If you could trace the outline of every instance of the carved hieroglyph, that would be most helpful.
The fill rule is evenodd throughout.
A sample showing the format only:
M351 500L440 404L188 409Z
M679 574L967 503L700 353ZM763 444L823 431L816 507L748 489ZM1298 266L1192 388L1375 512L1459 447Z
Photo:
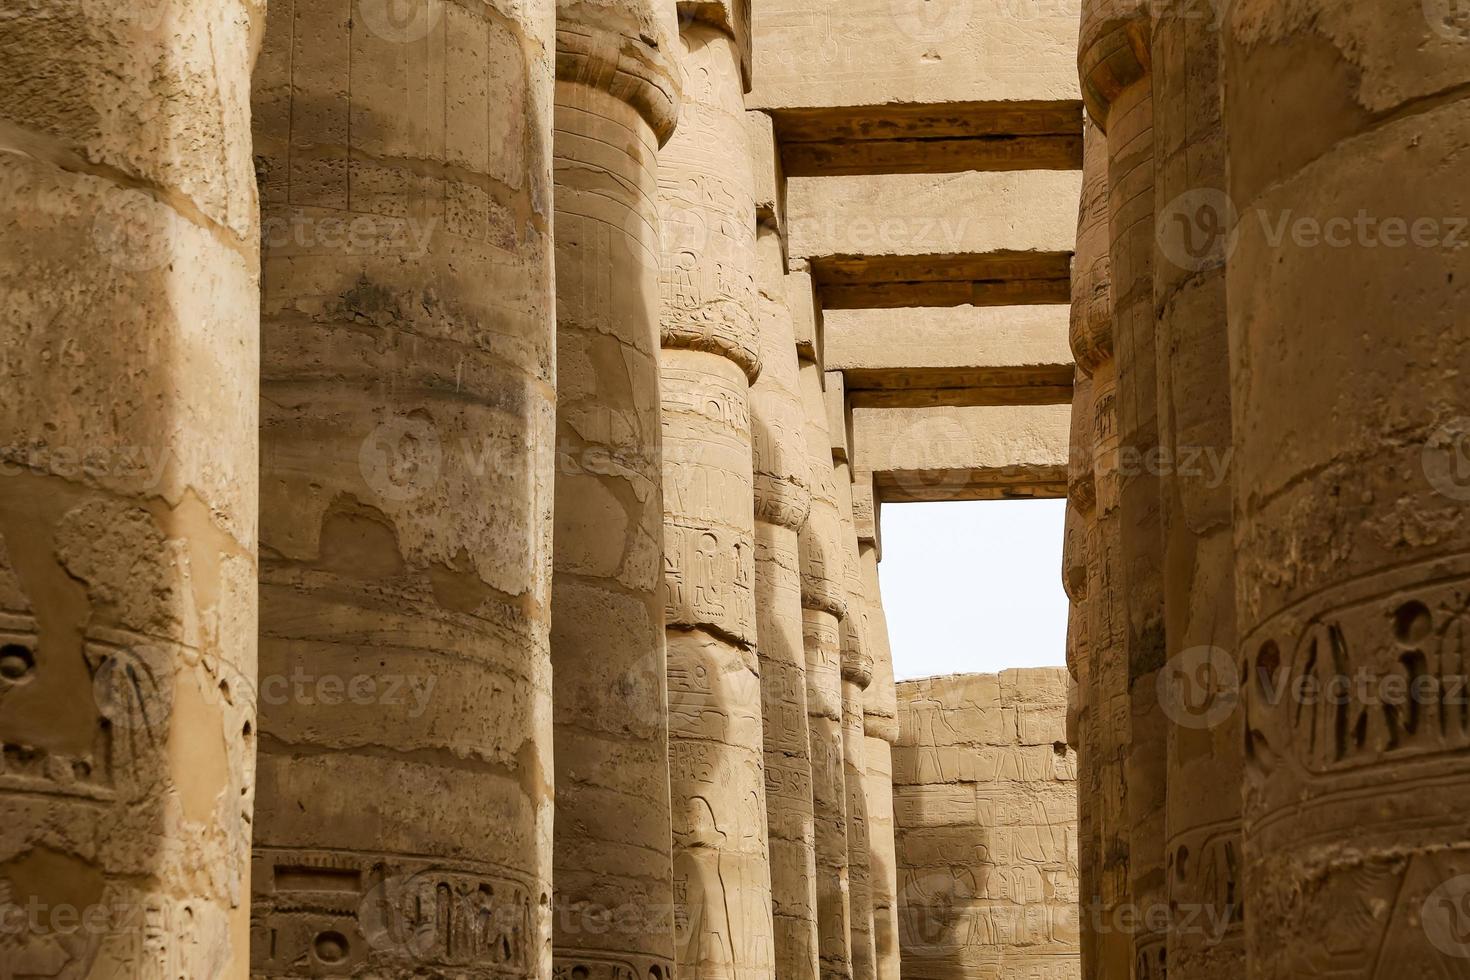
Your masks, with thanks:
M1076 759L1065 743L1067 673L1062 668L1032 668L987 675L955 675L903 682L898 685L900 732L893 754L903 976L915 980L982 980L998 976L1072 980L1081 976L1077 945Z
M252 973L266 977L378 974L544 979L549 974L552 765L549 662L554 354L551 283L552 17L549 9L518 8L512 13L436 0L406 4L273 2L254 89L256 153L263 199L261 738L252 893Z
M1318 0L1280 0L1258 15L1237 7L1225 20L1222 54L1230 200L1241 216L1226 270L1236 459L1234 477L1237 603L1245 707L1244 893L1250 978L1254 980L1459 976L1467 969L1470 879L1470 736L1465 697L1470 591L1470 528L1465 380L1470 373L1465 291L1470 280L1464 176L1470 166L1470 24L1463 5L1384 0L1366 22L1351 8ZM1281 134L1269 143L1236 138L1251 131Z
M753 306L755 215L738 54L729 34L694 20L680 30L683 103L678 131L660 156L658 186L663 231L661 388L663 437L664 555L677 972L681 975L730 978L770 977L774 967L764 770L761 689L756 649L754 499L749 385L760 372Z
M21 0L0 14L0 91L6 92L0 172L0 293L4 295L0 415L0 902L6 912L0 971L7 976L244 976L248 967L248 873L255 731L258 372L258 210L250 157L249 82L265 5L247 0L163 1L142 12L127 4L66 4Z
M806 416L806 439L811 460L812 510L799 538L803 613L803 638L807 671L807 704L811 734L821 980L849 980L852 974L846 788L843 745L842 632L844 618L851 614L843 571L842 529L822 387L823 375L816 363L803 359L800 366L802 395Z
M762 693L765 776L776 980L818 980L817 908L810 735L807 708L798 536L810 510L810 467L796 353L779 232L763 226L758 231L757 314L763 370L751 393L751 419L754 450L757 619Z
M559 980L669 980L674 968L672 849L662 568L663 509L659 391L659 223L656 198L658 146L673 133L676 98L670 47L676 34L673 4L563 2L558 7L554 161L557 316L557 454L551 647L556 781L553 919L554 970Z
M1073 546L1085 556L1086 582L1070 585L1088 596L1077 631L1086 635L1087 655L1078 660L1079 791L1087 818L1081 827L1082 935L1085 975L1091 980L1128 975L1133 957L1130 935L1114 927L1092 934L1093 923L1117 921L1117 909L1129 900L1129 857L1124 760L1130 728L1126 659L1122 649L1121 574L1118 549L1116 377L1113 349L1106 136L1093 124L1084 120L1084 176L1073 284L1075 302L1069 326L1071 344L1079 373L1087 373L1086 412L1073 447L1088 459L1074 461L1091 469L1091 482L1069 479L1069 496L1091 488L1091 517L1082 523L1083 540Z
M833 465L842 535L843 575L849 612L843 623L841 660L844 769L847 810L847 837L849 861L849 904L853 980L875 980L876 958L873 930L873 905L869 855L869 834L866 791L864 693L873 678L872 658L866 647L867 608L852 509L852 479L850 465L844 460ZM835 422L845 425L841 395L837 392ZM828 393L829 420L834 417L832 392Z
M1168 732L1166 871L1169 908L1175 910L1168 939L1168 976L1173 980L1235 980L1245 973L1239 887L1240 713L1236 709L1234 566L1231 517L1231 398L1225 312L1224 263L1229 215L1224 207L1224 138L1218 66L1219 29L1177 7L1155 6L1151 22L1154 99L1154 206L1156 225L1153 289L1157 328L1160 459L1165 462L1159 481L1164 576L1166 665L1154 689L1165 710Z
M878 980L898 980L900 967L898 933L897 873L894 838L891 747L897 736L897 708L893 665L887 624L882 603L878 571L879 557L875 540L859 538L859 549L863 575L864 605L867 616L865 634L872 661L872 679L864 694L864 788L867 807L869 874L872 894L875 970Z
M1141 908L1164 908L1167 900L1164 875L1166 721L1157 697L1157 676L1164 659L1163 597L1159 511L1159 467L1152 464L1158 445L1158 403L1152 268L1155 243L1152 140L1153 106L1150 69L1148 5L1091 0L1084 4L1079 60L1084 98L1094 122L1106 133L1116 390L1117 464L1109 478L1116 480L1118 582L1123 601L1117 654L1127 687L1109 686L1130 717L1126 753L1127 813L1131 902ZM1140 916L1133 932L1133 977L1155 978L1164 975L1166 937L1157 917Z

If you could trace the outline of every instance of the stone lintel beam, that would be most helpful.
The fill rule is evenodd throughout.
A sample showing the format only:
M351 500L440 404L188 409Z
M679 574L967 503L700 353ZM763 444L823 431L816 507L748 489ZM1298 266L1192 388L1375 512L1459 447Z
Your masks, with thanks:
M795 177L946 173L1017 170L1078 170L1082 165L1081 104L1078 100L1034 101L945 103L933 105L901 103L884 105L781 108L771 111L786 173Z
M790 177L787 189L792 255L803 257L847 255L878 258L922 255L1073 252L1076 234L1076 203L1082 182L1079 169L972 172L938 175L920 173L822 177Z
M846 387L842 372L827 370L824 374L824 400L826 409L833 462L847 462L850 457L850 433L851 421L847 403Z
M996 101L1053 101L1079 98L1075 68L1079 0L1042 4L1020 0L1003 0L996 4L957 2L939 4L916 0L849 0L839 6L822 0L768 0L756 6L752 107L799 107L914 103L932 105L975 99L977 92Z
M984 253L949 253L879 256L855 254L835 254L811 258L810 263L824 310L975 306L982 307L1062 303L1070 297L1070 250L1060 251L1000 251Z
M1053 305L876 310L833 310L827 317L827 370L843 372L850 407L911 407L1065 403L1071 399L1074 365L1068 342L1068 306Z
M903 502L1031 497L1058 498L1066 495L1070 408L1067 404L1040 406L986 406L966 408L890 409L853 409L853 453L856 473L871 475L876 502Z
M771 116L765 112L750 109L746 114L748 136L753 164L755 209L757 224L774 229L781 237L784 271L786 226L785 215L785 174Z

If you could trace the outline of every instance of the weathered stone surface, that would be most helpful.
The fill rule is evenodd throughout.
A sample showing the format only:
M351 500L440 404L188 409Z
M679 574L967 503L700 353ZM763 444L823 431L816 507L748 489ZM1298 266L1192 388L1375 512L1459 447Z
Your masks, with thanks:
M663 225L661 382L663 433L665 617L668 637L669 721L677 975L769 978L775 966L763 751L762 690L756 643L753 447L749 384L760 374L754 281L756 265L753 178L741 92L738 44L727 34L696 18L681 29L684 101L678 130L659 158L659 206Z
M875 475L875 491L882 501L985 499L1013 496L1061 496L1065 493L1069 422L1068 404L1037 406L998 406L885 409L855 409L852 414L854 458L860 480L865 472Z
M1055 304L1025 306L836 310L825 313L826 370L842 372L850 407L911 407L1065 403L1071 395L1073 361L1068 344L1068 306Z
M1160 460L1165 463L1159 479L1166 663L1155 687L1169 725L1165 865L1170 922L1167 973L1172 980L1228 980L1245 974L1240 876L1241 730L1235 678L1235 591L1231 507L1231 398L1225 305L1223 212L1225 151L1219 72L1219 30L1176 9L1155 8L1151 21L1154 98L1154 208L1156 220L1153 296L1157 333Z
M808 720L798 532L806 523L811 505L810 460L791 316L787 302L781 241L776 230L763 225L757 232L757 324L761 344L762 374L751 390L751 422L754 435L756 582L757 627L762 697L763 743L774 939L775 976L780 980L815 980L819 975L819 957L810 724ZM759 184L762 150L753 146Z
M592 5L562 2L558 14L554 153L557 311L557 408L552 659L556 788L553 943L556 974L599 980L672 977L674 968L672 840L662 568L663 507L659 391L657 148L672 133L675 85L669 64L674 4ZM611 66L600 58L610 34L621 40Z
M879 106L891 103L941 104L983 98L1001 102L1076 100L1078 83L1074 73L1077 9L1075 0L1060 0L1056 3L1019 3L1007 9L962 1L936 8L919 0L860 0L839 6L827 0L784 0L777 4L758 5L755 14L755 61L753 103L761 107Z
M1450 238L1446 214L1464 215L1464 174L1470 145L1470 24L1456 5L1386 2L1369 12L1308 0L1282 0L1265 8L1232 10L1224 27L1222 58L1230 198L1241 217L1226 273L1232 384L1236 599L1245 708L1244 893L1250 978L1453 975L1465 968L1463 901L1470 855L1464 698L1449 692L1464 681L1464 617L1470 531L1466 519L1464 378L1470 363L1464 315L1470 260L1463 229ZM1308 699L1287 694L1303 681L1349 694ZM1269 146L1236 138L1248 125L1276 135ZM1272 235L1287 214L1308 232Z
M1067 675L1061 668L1037 668L990 675L954 675L898 684L900 735L893 749L894 799L899 877L900 925L904 976L932 980L1008 976L1081 977L1077 948L1076 760L1063 741ZM983 760L987 753L1016 762L995 766Z
M944 175L902 175L790 178L787 193L791 253L797 257L856 256L916 256L999 253L1070 253L1075 244L1079 170L1022 170Z
M0 747L0 878L6 922L0 970L10 976L146 976L156 967L187 976L244 976L248 970L251 816L255 786L259 271L257 199L250 161L249 84L265 13L263 3L234 0L133 6L19 1L0 13L0 288L5 336L0 359Z
M897 875L893 820L891 743L897 738L897 706L893 663L878 577L878 549L875 542L858 538L863 581L864 634L872 664L872 678L863 696L864 750L864 790L867 809L869 841L868 856L873 909L873 938L875 953L875 973L879 980L896 980L900 971L898 930Z
M253 894L252 975L297 976L304 960L338 972L543 977L549 973L552 820L551 675L548 648L554 399L551 203L553 25L549 10L523 9L513 15L433 1L396 20L383 3L272 4L255 84L254 117L265 226L262 359L261 682L304 674L349 684L347 695L263 700ZM358 677L374 681L377 697L362 697Z
M831 458L820 367L804 359L799 368L811 467L812 509L799 538L802 583L803 637L807 671L807 707L810 727L815 828L820 970L823 980L850 978L853 971L843 713L842 648L845 618L856 613L849 604L837 483Z

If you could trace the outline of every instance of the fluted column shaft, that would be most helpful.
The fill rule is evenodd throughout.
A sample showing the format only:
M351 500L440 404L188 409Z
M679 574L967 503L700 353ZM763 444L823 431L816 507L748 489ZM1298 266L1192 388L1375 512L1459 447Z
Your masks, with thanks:
M249 0L167 1L146 6L22 1L5 6L0 51L0 291L4 296L4 341L0 349L0 686L0 861L4 878L7 921L0 971L14 976L245 976L248 968L249 866L255 754L259 270L257 198L250 154L249 87L265 6Z
M831 463L831 448L819 366L804 358L799 369L806 420L806 438L811 461L812 509L799 538L802 583L803 637L807 669L807 706L810 719L821 980L850 980L852 973L850 887L843 721L842 640L844 619L851 614L843 572L844 558L837 483Z
M673 3L594 6L571 2L559 4L554 144L557 319L557 456L551 649L555 711L554 961L558 972L594 980L668 980L674 973L672 849L662 568L663 503L659 368L659 222L656 197L658 148L673 132L677 100L670 49L675 33Z
M700 20L690 20L680 29L683 103L678 131L659 158L659 206L663 224L661 393L664 442L664 558L670 716L670 753L678 975L768 979L774 969L760 678L756 648L754 490L749 386L761 372L754 321L755 211L737 44L729 34Z
M1463 207L1470 160L1470 25L1457 5L1384 0L1366 21L1352 8L1316 0L1278 0L1225 18L1222 58L1230 198L1240 217L1226 271L1233 416L1236 606L1246 706L1243 827L1248 973L1252 979L1456 975L1466 968L1464 907L1470 887L1470 721L1463 701L1470 566L1465 378L1470 375L1470 336L1465 329L1470 271Z

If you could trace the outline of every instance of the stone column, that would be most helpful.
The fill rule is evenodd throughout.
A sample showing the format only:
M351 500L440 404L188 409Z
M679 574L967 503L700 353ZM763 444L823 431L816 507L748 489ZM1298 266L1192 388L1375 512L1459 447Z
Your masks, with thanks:
M258 210L250 158L249 79L264 19L264 4L248 0L166 1L142 6L21 1L6 6L0 57L0 145L0 290L5 298L0 419L0 861L7 911L39 909L6 934L0 968L7 976L244 976L248 968L248 867L255 744L258 371Z
M1131 901L1139 912L1133 938L1133 976L1152 978L1164 975L1166 935L1158 926L1167 901L1164 872L1166 721L1157 697L1157 678L1164 659L1158 448L1158 395L1152 274L1154 235L1151 66L1148 5L1091 0L1084 5L1079 60L1085 102L1093 119L1106 135L1116 383L1118 565L1124 617L1117 654L1123 673L1130 729L1126 745L1127 812Z
M659 222L656 197L658 148L673 133L677 101L671 49L676 32L673 4L631 3L603 6L564 2L558 5L554 160L557 317L557 443L552 634L556 797L554 852L554 958L558 973L595 980L667 980L673 975L674 949L667 698L662 579L663 508L659 398Z
M866 626L865 633L872 661L872 680L864 694L864 788L867 807L869 874L872 896L875 969L878 980L898 980L900 969L898 905L898 875L894 832L892 747L898 736L896 692L893 663L878 574L879 554L876 540L859 538Z
M800 369L808 448L811 458L812 509L800 536L804 646L806 659L808 710L811 733L821 980L850 980L852 973L846 797L843 744L842 622L850 613L843 571L844 557L837 482L831 464L831 449L822 390L822 371L816 363L803 358ZM800 298L809 303L814 299L800 289Z
M1070 602L1068 620L1066 662L1069 670L1068 741L1077 753L1079 780L1088 787L1098 737L1096 712L1092 704L1095 668L1089 633L1092 613L1089 590L1093 578L1091 549L1095 542L1095 489L1093 472L1092 379L1078 368L1074 381L1068 475L1068 493L1062 573L1063 585ZM1078 801L1078 868L1080 899L1079 939L1084 976L1092 976L1097 959L1098 925L1091 913L1100 891L1099 799L1091 797ZM1072 279L1074 323L1085 306L1090 287L1091 256L1084 254L1079 228L1079 246ZM1085 225L1088 216L1084 203L1080 224Z
M682 976L769 977L774 967L762 743L761 691L756 649L754 519L749 385L759 376L758 340L753 320L754 204L737 44L726 31L694 18L681 29L684 103L678 131L659 159L659 200L664 230L661 380L664 445L664 528L675 900L681 906L676 943L677 970Z
M252 976L344 974L549 976L552 812L551 677L548 649L555 372L551 237L553 26L550 8L520 8L518 15L436 0L401 7L376 0L272 4L254 94L256 149L264 196L261 544L261 727L253 884ZM289 695L265 697L278 680Z
M758 232L757 310L762 372L751 393L751 419L754 441L755 498L756 598L763 713L764 754L777 980L816 980L819 970L810 729L807 714L806 667L802 636L801 586L798 536L811 506L810 461L805 438L805 418L779 231L763 225Z
M875 980L876 954L873 936L873 905L869 855L869 834L866 791L864 693L872 681L872 660L866 645L866 604L852 508L852 478L850 465L845 457L833 465L842 533L844 576L849 615L844 619L841 646L842 715L847 836L849 863L849 901L853 979ZM837 415L840 419L845 413L839 403Z
M1157 226L1153 289L1157 328L1161 511L1167 664L1157 687L1168 726L1166 870L1169 908L1176 910L1168 943L1168 974L1171 980L1237 980L1245 971L1239 895L1240 717L1235 663L1234 566L1231 532L1231 400L1225 314L1224 261L1230 216L1224 193L1224 144L1219 83L1218 26L1177 6L1156 6L1151 27L1154 97L1154 204Z
M1470 275L1464 175L1470 167L1470 19L1455 4L1384 0L1366 21L1359 10L1319 0L1276 0L1248 16L1239 8L1226 20L1222 55L1230 198L1240 215L1226 273L1233 417L1237 612L1246 706L1243 827L1248 974L1254 980L1335 976L1454 976L1465 970L1465 906L1470 887L1470 722L1463 696L1470 569L1465 378L1470 375L1470 335L1464 330ZM1276 134L1268 143L1245 137L1255 131Z
M1084 119L1084 175L1074 270L1070 341L1079 374L1087 376L1088 415L1084 416L1080 450L1089 454L1093 480L1093 512L1083 550L1086 557L1086 615L1087 655L1078 671L1080 701L1079 800L1083 801L1081 823L1088 826L1078 845L1091 850L1082 858L1083 975L1090 980L1130 976L1132 956L1130 936L1110 925L1087 937L1096 924L1116 922L1116 909L1129 901L1129 869L1124 762L1130 728L1126 662L1121 639L1122 622L1118 535L1116 384L1113 338L1106 141L1102 132Z

